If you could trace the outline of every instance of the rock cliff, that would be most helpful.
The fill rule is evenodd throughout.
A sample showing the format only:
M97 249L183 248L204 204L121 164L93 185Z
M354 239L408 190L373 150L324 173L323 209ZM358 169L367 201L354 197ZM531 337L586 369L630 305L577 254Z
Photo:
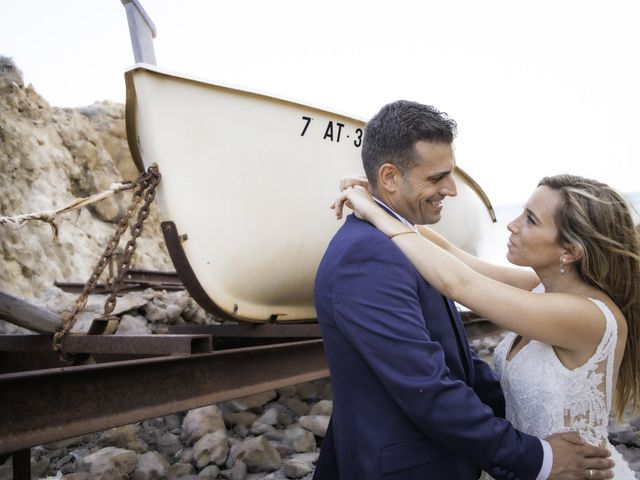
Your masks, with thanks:
M24 86L22 74L10 58L0 56L0 217L59 208L80 197L85 197L105 190L114 182L136 179L138 173L130 155L126 139L123 105L108 101L98 102L86 107L73 109L50 106L31 85ZM88 277L129 204L131 191L119 193L89 207L67 213L57 218L59 233L57 240L50 226L41 222L28 222L19 228L0 224L0 290L36 300L43 297L56 280L84 282ZM147 222L132 263L134 267L157 270L173 270L159 227L159 218L155 205ZM122 248L128 237L128 233L120 244Z

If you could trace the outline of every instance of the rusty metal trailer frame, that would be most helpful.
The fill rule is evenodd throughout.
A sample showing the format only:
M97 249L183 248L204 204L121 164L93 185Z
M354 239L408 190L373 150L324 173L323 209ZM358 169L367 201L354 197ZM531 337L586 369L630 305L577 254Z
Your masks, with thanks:
M125 292L150 288L160 290L175 291L186 289L176 272L168 272L154 271L142 269L133 269L129 268L123 278L118 292ZM112 292L111 280L115 274L115 268L112 261L109 265L109 274L105 283L98 283L94 288L92 293L96 294ZM61 282L55 281L54 285L67 292L74 293L81 293L85 284L77 282Z
M285 386L327 377L329 372L321 340L307 340L298 342L236 349L200 354L143 359L82 366L56 368L0 375L0 405L2 409L2 421L0 425L0 454L18 452L35 446L228 400Z
M275 324L242 323L204 326L186 325L170 327L170 334L132 336L69 334L62 339L66 354L78 354L99 363L67 367L52 350L52 334L0 335L0 463L12 455L14 480L30 479L30 448L36 446L237 398L252 394L329 376L319 325L315 323ZM496 328L471 312L462 312L470 339L492 332ZM19 311L21 317L42 316L42 312L30 305L15 304L15 300L8 297L10 306L3 315L10 320ZM146 278L155 279L153 272Z
M52 351L50 335L0 335L0 462L13 455L13 474L15 480L30 479L30 448L36 446L166 415L299 383L329 377L329 371L320 334L319 324L282 325L252 324L172 327L169 335L118 336L68 335L64 340L65 349L71 353L87 353L100 363L78 366L64 366ZM462 312L469 339L497 333L499 329L471 312Z

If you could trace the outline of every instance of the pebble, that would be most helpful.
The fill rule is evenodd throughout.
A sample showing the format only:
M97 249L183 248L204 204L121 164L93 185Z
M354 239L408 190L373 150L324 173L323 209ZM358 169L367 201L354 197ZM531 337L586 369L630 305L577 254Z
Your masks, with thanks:
M178 479L184 477L188 475L195 475L196 471L194 466L190 463L185 463L179 462L173 464L169 467L169 471L168 473L170 478Z
M227 432L221 411L216 405L211 405L204 407L195 409L188 412L182 424L182 440L189 444L198 440L207 433L218 431L222 431Z
M278 451L272 446L263 434L257 437L245 439L234 451L232 457L231 454L229 463L233 465L236 460L241 460L246 466L248 471L255 472L268 471L268 472L276 470L281 467L281 457Z
M283 466L283 471L284 475L288 478L294 479L298 479L303 477L313 472L313 466L299 460L292 459L286 461Z
M105 447L85 457L81 463L83 471L88 471L93 478L103 478L108 477L119 478L135 472L138 462L138 457L135 452L115 447Z
M319 437L324 437L329 423L330 417L326 415L310 415L306 416L303 416L299 418L300 425Z
M293 452L314 452L316 448L316 444L315 435L311 432L298 426L289 426L285 431L282 443L284 446Z
M326 400L322 400L317 403L313 405L310 411L310 415L319 415L330 416L332 412L332 401Z
M226 431L219 430L212 433L206 434L197 441L193 447L193 455L197 467L201 469L210 464L222 465L225 463L229 450L229 441Z
M169 462L160 454L156 452L148 452L138 456L138 462L135 471L128 477L132 480L161 480L167 477L170 466Z

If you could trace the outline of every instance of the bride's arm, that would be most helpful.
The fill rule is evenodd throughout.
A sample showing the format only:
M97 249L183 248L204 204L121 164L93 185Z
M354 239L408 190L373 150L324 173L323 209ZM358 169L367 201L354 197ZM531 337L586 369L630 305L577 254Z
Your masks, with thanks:
M419 233L463 262L468 266L481 274L503 283L529 291L533 289L540 281L536 274L530 269L522 269L496 265L482 260L468 253L452 244L432 229L426 226L417 226ZM369 185L365 176L357 175L351 175L341 179L340 186L341 191L354 187L361 187L367 190Z
M360 188L353 188L343 191L334 205L337 214L341 216L342 204L345 200L358 216L367 220L391 238L405 254L424 278L435 288L446 296L455 300L503 328L514 331L520 335L574 351L592 352L604 333L605 323L599 308L588 300L579 296L556 293L536 294L505 284L481 274L428 239L418 234L385 212L374 202L366 191Z
M421 225L417 227L420 234L434 243L463 262L468 266L479 273L493 279L509 285L529 291L539 284L540 280L533 271L497 265L482 260L468 253L454 245L429 227Z
M416 235L395 235L393 240L411 261L426 280L445 295L455 300L498 325L526 337L574 351L591 352L599 342L604 332L605 324L600 310L592 302L579 296L556 293L536 294L503 283L478 273L453 256L423 237Z

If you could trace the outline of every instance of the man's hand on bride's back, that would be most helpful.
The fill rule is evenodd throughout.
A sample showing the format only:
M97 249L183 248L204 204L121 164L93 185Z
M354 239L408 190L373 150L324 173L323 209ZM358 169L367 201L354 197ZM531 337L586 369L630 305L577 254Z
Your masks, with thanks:
M608 479L613 478L612 468L614 463L609 457L610 453L606 448L593 446L587 443L576 432L564 432L551 435L545 439L551 446L553 453L553 463L549 480Z

